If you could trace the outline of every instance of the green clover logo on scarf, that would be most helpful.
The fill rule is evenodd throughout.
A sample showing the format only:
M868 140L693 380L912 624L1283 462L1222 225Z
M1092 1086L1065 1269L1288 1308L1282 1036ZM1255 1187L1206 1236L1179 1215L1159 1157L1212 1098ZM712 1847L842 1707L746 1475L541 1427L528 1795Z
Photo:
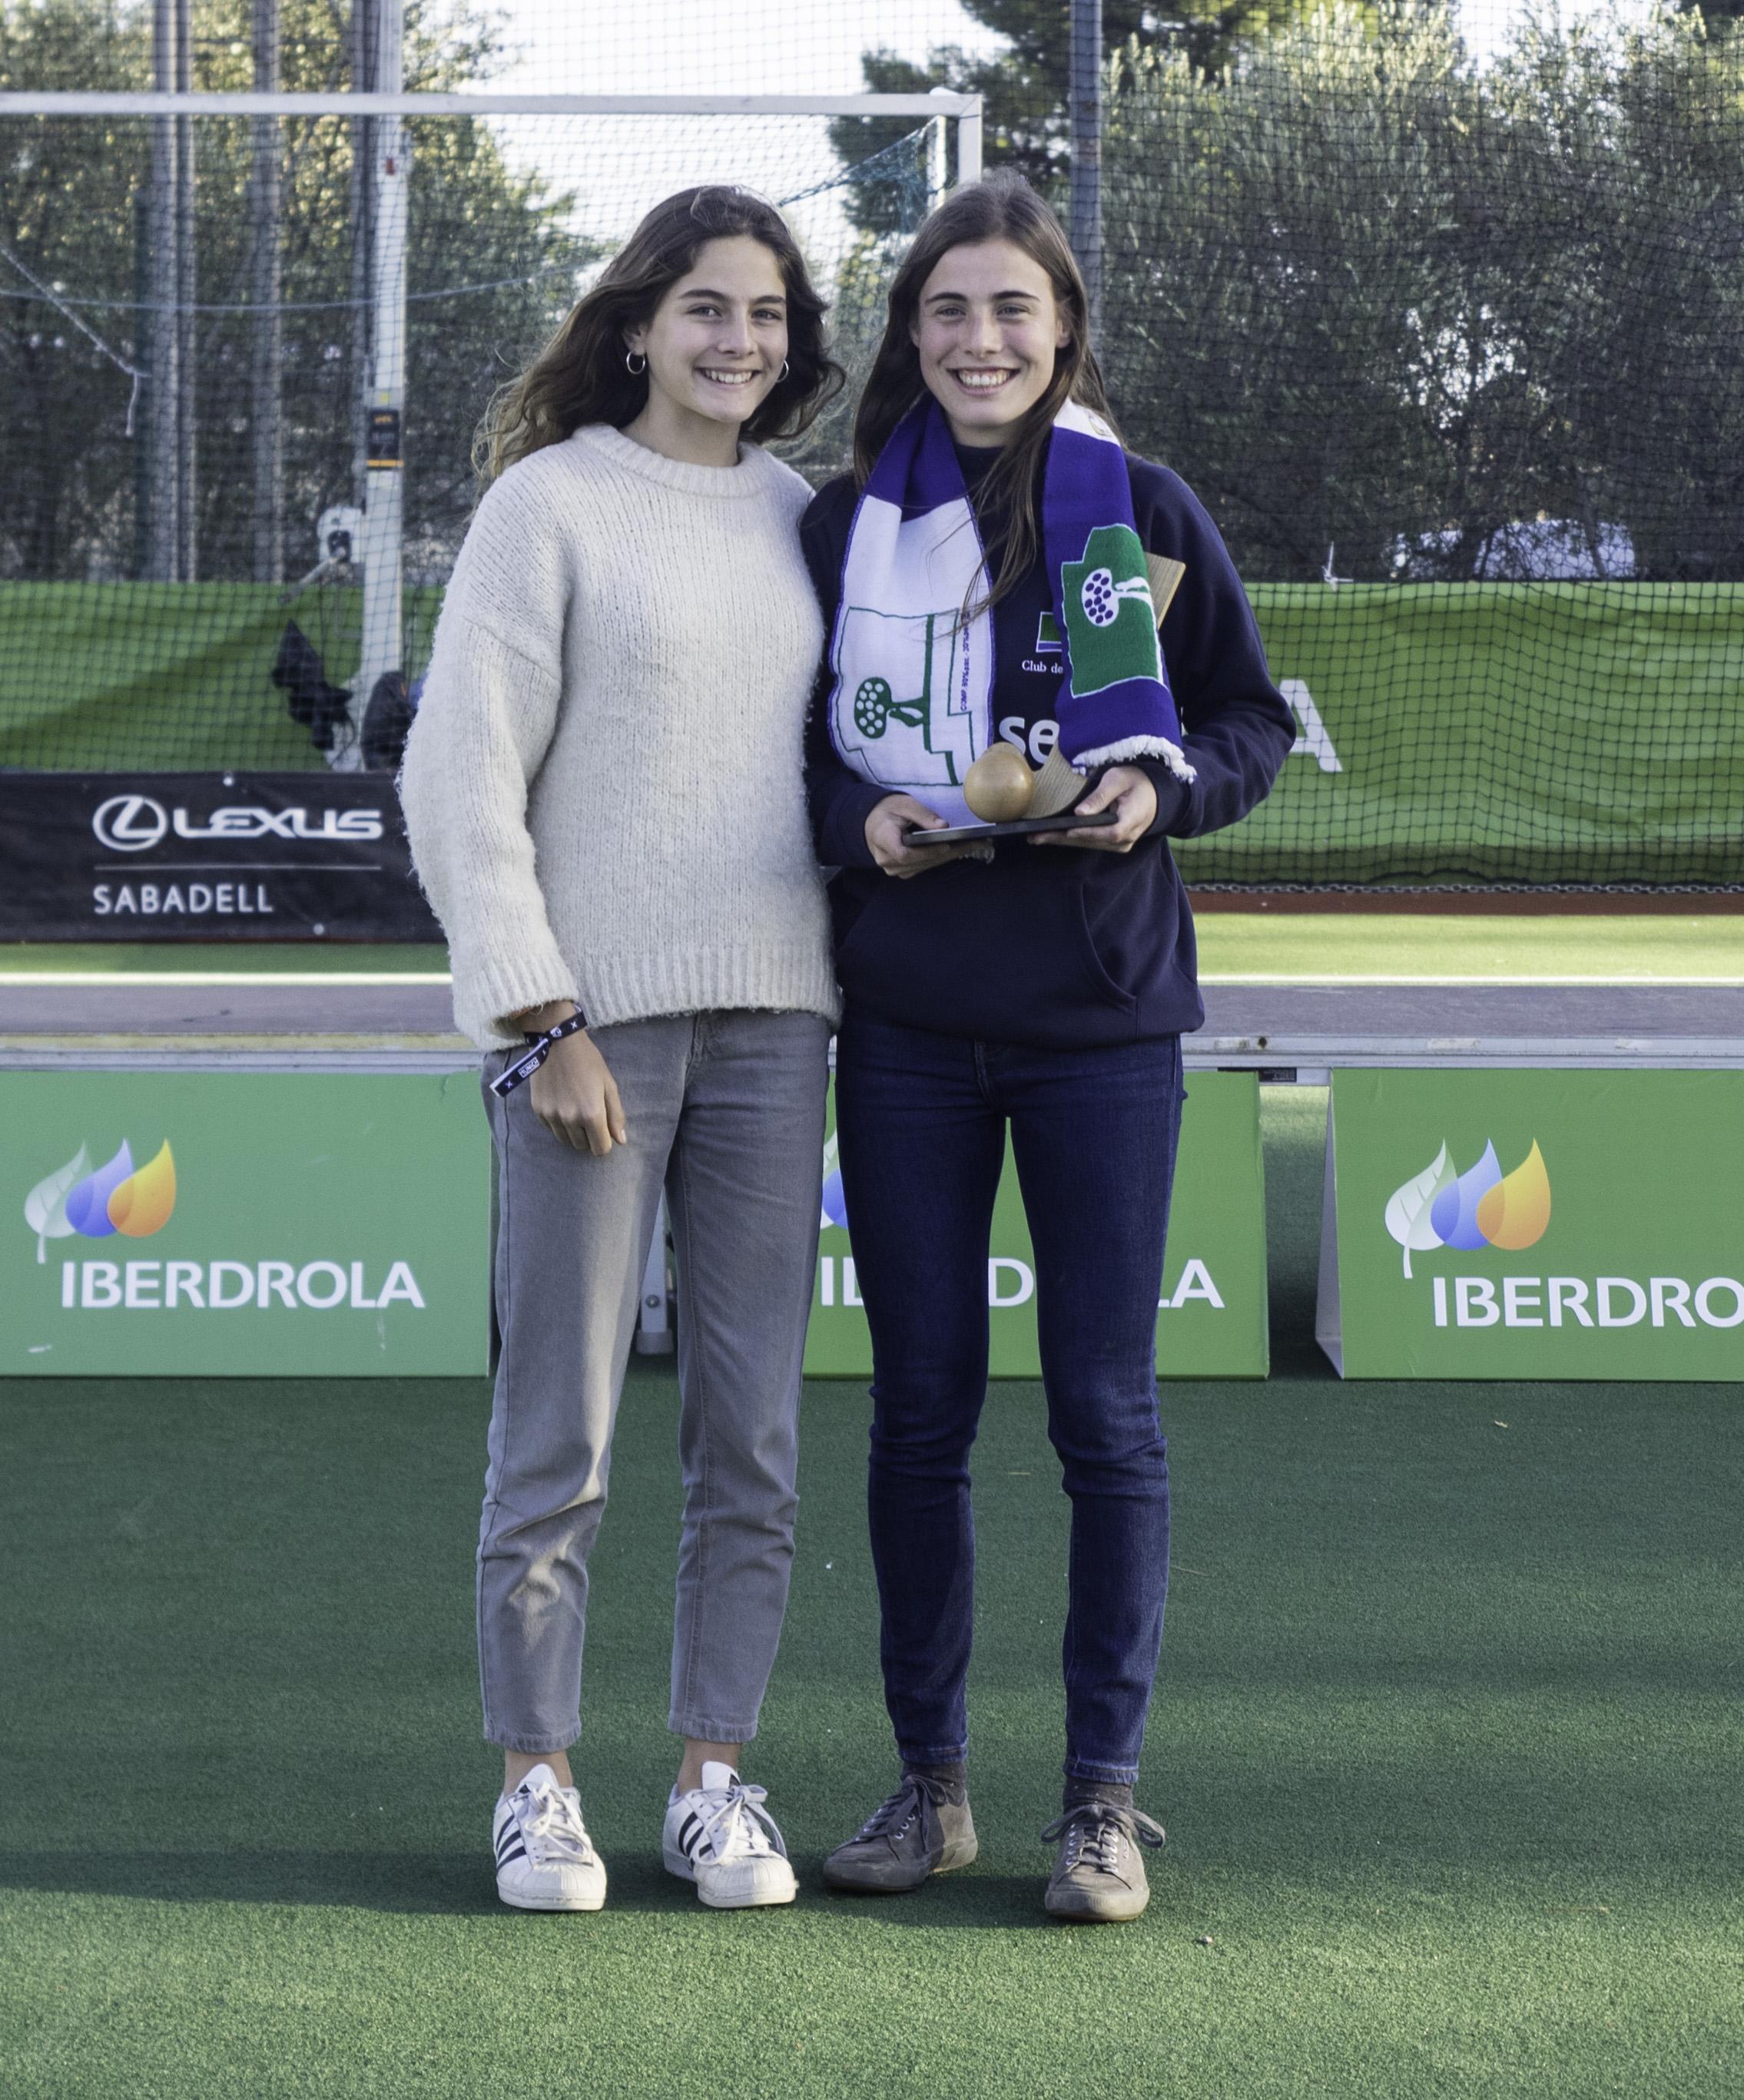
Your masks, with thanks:
M1134 528L1119 523L1098 527L1089 533L1081 560L1062 563L1062 607L1066 621L1074 693L1080 697L1130 679L1159 679L1162 673L1157 629L1143 546Z

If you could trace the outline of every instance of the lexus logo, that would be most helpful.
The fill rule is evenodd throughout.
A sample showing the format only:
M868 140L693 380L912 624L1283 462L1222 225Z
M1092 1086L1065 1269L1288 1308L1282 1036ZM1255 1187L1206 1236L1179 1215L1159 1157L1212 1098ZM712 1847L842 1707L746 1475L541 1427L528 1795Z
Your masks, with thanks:
M381 809L364 806L342 810L329 808L313 812L301 805L276 810L257 805L222 806L201 821L179 805L169 814L157 800L138 792L112 796L98 807L91 821L99 843L115 853L135 853L157 846L172 829L177 837L192 841L245 841L273 837L302 842L379 840L385 834L384 816Z
M169 828L169 818L162 805L149 796L130 792L111 797L100 805L92 817L92 828L99 843L111 850L128 853L147 849L159 844Z

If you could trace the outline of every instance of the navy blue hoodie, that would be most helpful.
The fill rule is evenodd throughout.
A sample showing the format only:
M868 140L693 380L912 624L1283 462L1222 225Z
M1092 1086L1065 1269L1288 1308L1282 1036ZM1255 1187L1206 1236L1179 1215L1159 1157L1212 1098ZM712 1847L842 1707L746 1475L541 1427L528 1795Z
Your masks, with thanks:
M891 792L850 771L830 744L824 703L834 679L825 663L806 728L806 785L819 859L840 870L830 885L838 977L850 1010L955 1035L1041 1047L1076 1048L1163 1035L1197 1028L1203 1021L1191 911L1165 839L1200 836L1237 822L1265 797L1296 736L1294 717L1270 678L1253 613L1214 523L1184 482L1169 470L1127 454L1136 528L1147 551L1181 561L1185 572L1160 630L1164 659L1196 779L1183 784L1159 761L1143 764L1158 792L1157 820L1128 854L1032 845L1022 838L998 842L991 862L963 859L904 880L878 870L863 836L868 812ZM1054 696L1064 673L1044 566L1040 556L1022 582L994 607L993 717L997 730L1040 765L1056 735ZM830 632L839 603L841 569L858 492L846 475L820 491L802 519L801 542ZM958 448L971 498L996 452ZM990 565L996 573L1000 549L983 524Z

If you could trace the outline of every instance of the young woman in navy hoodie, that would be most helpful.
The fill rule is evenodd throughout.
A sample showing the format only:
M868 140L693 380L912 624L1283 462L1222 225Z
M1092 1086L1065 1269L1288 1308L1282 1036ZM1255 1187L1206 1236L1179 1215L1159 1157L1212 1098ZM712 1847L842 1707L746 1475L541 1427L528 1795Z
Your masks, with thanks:
M832 638L807 735L808 790L819 858L830 867L837 973L846 999L836 1072L843 1195L875 1353L868 1515L882 1616L881 1661L902 1782L825 1867L832 1887L894 1894L975 1856L965 1768L974 1551L969 1457L987 1387L988 1233L1009 1128L1035 1255L1037 1319L1049 1430L1072 1509L1065 1638L1066 1785L1046 1908L1067 1919L1128 1918L1148 1899L1141 1852L1163 1833L1132 1802L1145 1722L1160 1647L1168 1573L1168 1481L1154 1370L1155 1331L1182 1092L1180 1035L1203 1022L1190 906L1166 843L1233 824L1265 797L1295 735L1238 579L1210 517L1172 471L1120 451L1088 335L1086 292L1057 218L1018 178L1001 174L956 192L925 224L891 288L888 327L856 420L856 471L826 486L806 513L801 537ZM1124 545L1185 566L1160 628L1161 664L1137 662L1140 715L1085 721L1128 687L1079 699L1094 679L1071 660L1102 645L1076 614L1082 564L1053 561L1055 522L1078 495L1113 519L1084 558ZM926 847L925 834L961 819L962 761L996 735L1039 769L1057 742L1088 774L1080 813L1113 810L1113 823L969 847ZM1155 654L1154 614L1135 558L1128 581L1089 576L1084 605Z

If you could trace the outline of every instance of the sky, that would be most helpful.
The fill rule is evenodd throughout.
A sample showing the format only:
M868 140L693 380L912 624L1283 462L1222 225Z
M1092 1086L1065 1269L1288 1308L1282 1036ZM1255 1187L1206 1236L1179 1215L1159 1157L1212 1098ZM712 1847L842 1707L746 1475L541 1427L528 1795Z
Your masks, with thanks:
M861 52L883 44L919 61L935 46L949 42L991 54L1003 46L952 0L735 0L731 7L700 8L695 0L498 0L512 55L489 84L504 90L605 93L852 93L862 90ZM735 179L783 203L840 174L823 120L616 117L582 120L505 120L501 130L511 160L580 196L577 221L585 231L617 240L653 200L691 182ZM1530 5L1560 8L1564 20L1614 7L1640 12L1655 0L1457 0L1467 44L1481 60L1496 51ZM848 236L838 197L825 193L788 213L815 264L826 269Z
M731 7L699 8L693 0L496 0L521 56L495 73L491 86L540 92L847 94L863 91L860 54L883 41L918 59L945 42L991 52L1003 44L967 16L954 0L736 0ZM620 237L656 198L692 182L734 179L782 203L841 174L823 119L692 119L634 117L506 121L499 127L511 158L579 192L578 221L586 231ZM815 264L826 268L848 236L838 198L825 194L788 213Z
M931 46L949 42L991 51L1002 43L969 18L954 0L735 0L731 7L699 8L692 0L498 0L513 40L528 46L529 57L501 76L497 84L533 91L618 93L854 93L862 90L861 51L885 42L919 60Z
M512 40L524 45L528 55L500 77L501 86L573 92L857 92L863 86L859 59L863 51L884 43L918 60L931 46L950 42L991 52L1001 42L967 16L954 0L735 0L731 7L700 9L692 0L501 0ZM1486 55L1498 47L1530 0L1459 0L1464 34L1475 54ZM1603 10L1611 0L1559 0L1565 20ZM1649 0L1623 0L1626 8L1638 12Z

